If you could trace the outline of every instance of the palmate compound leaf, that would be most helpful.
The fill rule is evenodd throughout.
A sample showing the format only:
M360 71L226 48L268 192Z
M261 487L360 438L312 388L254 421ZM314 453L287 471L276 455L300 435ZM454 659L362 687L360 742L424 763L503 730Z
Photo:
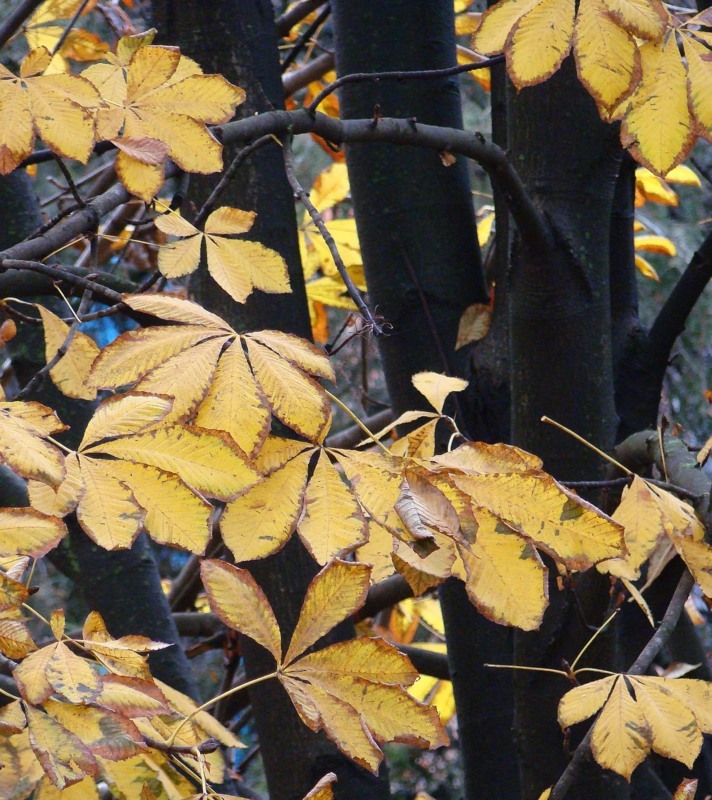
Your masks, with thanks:
M559 706L559 723L565 728L582 721L602 709L593 726L591 745L594 758L602 767L610 769L630 780L633 771L645 758L651 749L663 756L681 761L691 768L702 746L702 734L710 732L712 717L709 712L710 688L708 683L702 680L612 675L600 680L574 688L563 697Z
M4 66L0 67L0 174L7 174L15 169L32 151L36 132L56 155L77 159L84 163L89 159L94 142L93 112L103 104L95 87L82 76L66 74L40 74L49 64L51 57L46 47L39 47L30 52L22 62L19 79Z
M359 763L376 772L383 756L377 743L401 741L433 748L448 741L435 710L421 705L404 690L418 676L407 658L385 642L369 639L360 639L336 644L305 657L299 657L333 627L360 607L368 590L370 567L336 560L327 565L315 578L307 591L300 617L284 662L281 658L281 638L275 617L266 598L247 571L215 561L204 561L202 567L204 584L213 609L226 624L253 638L269 650L278 662L278 675L305 723L314 730L324 729L341 750Z
M270 293L287 293L291 291L286 263L278 253L256 242L226 238L248 232L252 226L256 214L229 207L221 207L208 216L203 232L174 212L157 217L154 221L157 228L167 234L182 237L179 241L162 247L158 255L158 266L163 275L171 279L184 276L196 270L200 261L203 241L206 249L208 270L217 283L237 302L244 303L254 288Z
M97 116L97 132L100 139L116 140L121 137L130 141L155 140L168 146L167 155L187 172L210 173L222 170L222 147L204 125L226 122L233 116L236 106L244 101L244 92L218 75L204 75L196 63L184 57L175 49L140 43L137 48L126 37L119 42L116 56L106 56L111 63L93 65L83 73L97 88L108 104ZM149 202L164 183L163 164L133 158L125 148L120 151L116 161L117 174L127 190Z
M326 356L312 344L295 336L275 331L262 331L240 336L219 318L187 300L168 295L149 294L125 298L126 305L171 321L189 323L184 326L165 326L128 332L104 349L95 362L89 381L98 388L115 388L136 383L175 397L183 416L192 414L197 425L213 430L226 431L249 457L257 453L268 434L272 414L298 433L312 441L323 439L330 422L329 404L324 390L310 375L335 380L333 370ZM209 364L215 351L207 340L218 340L224 348L212 373ZM185 369L195 376L195 380L184 381ZM192 353L201 343L205 343L198 353Z

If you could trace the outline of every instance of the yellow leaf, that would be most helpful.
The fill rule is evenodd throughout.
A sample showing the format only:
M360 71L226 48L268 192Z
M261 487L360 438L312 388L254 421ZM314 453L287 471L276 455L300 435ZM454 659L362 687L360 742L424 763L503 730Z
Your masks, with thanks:
M54 654L54 645L49 645L26 656L12 672L21 696L33 705L39 705L45 702L51 695L54 690L47 679L46 672L47 667Z
M24 478L34 479L57 487L65 478L65 470L61 451L55 446L42 440L48 436L66 429L52 410L36 402L0 402L0 460Z
M569 569L583 570L603 559L620 556L623 550L623 528L597 509L558 485L551 476L544 474L514 474L505 475L454 475L453 479L457 487L470 496L476 505L484 507L528 537L558 560L563 561Z
M153 680L144 656L123 645L121 639L117 640L110 636L100 615L96 612L90 612L84 624L82 633L85 646L104 664L114 673L120 676L125 676L153 682Z
M694 171L689 167L683 164L676 167L665 176L665 180L668 182L677 183L684 185L701 187L701 183L700 179Z
M653 235L644 235L635 237L634 241L635 249L655 253L671 256L675 256L677 251L674 243L666 237Z
M393 454L401 457L418 458L429 458L433 456L435 451L435 436L438 419L434 419L394 442L390 449Z
M223 167L221 145L201 122L186 115L171 112L169 107L164 106L152 107L146 103L139 108L134 107L135 119L127 118L125 132L129 136L149 136L165 142L169 147L169 156L182 169L195 173L208 174L221 171ZM154 92L150 99L153 105L157 102L158 92ZM196 110L200 107L197 97L192 99Z
M6 574L0 573L0 611L4 611L8 609L17 607L26 601L29 593L28 589L25 585Z
M48 516L30 508L0 508L0 556L25 555L40 558L55 547L59 543L66 533L66 527L62 521L53 516Z
M277 621L266 597L248 571L214 560L204 560L201 565L201 576L213 611L228 626L239 631L267 649L273 656L277 662L281 664L281 637Z
M100 796L96 781L91 777L87 776L78 782L59 790L45 774L37 786L33 796L34 800L100 800Z
M365 290L365 280L363 274L363 263L355 218L346 219L330 220L326 224L328 230L332 236L344 263L358 288ZM305 230L309 236L309 240L315 251L319 267L325 275L341 280L330 251L325 241L316 228L309 227Z
M32 750L48 776L59 789L82 780L86 775L96 778L98 774L98 765L89 748L75 735L47 714L30 706L26 706L30 741Z
M147 511L144 526L149 535L158 543L180 548L199 555L203 554L211 536L214 510L210 504L192 491L176 476L142 464L131 464L127 462L114 461L105 463L108 470L130 488L137 502Z
M77 508L77 518L82 528L93 541L107 550L124 549L130 547L142 529L145 513L137 503L133 494L125 484L106 472L103 462L79 454L78 458L85 489Z
M462 391L467 388L468 384L465 380L432 372L422 372L413 375L411 379L414 387L421 393L436 410L438 413L442 414L445 401L449 394Z
M636 169L635 177L636 183L636 196L640 195L641 202L636 202L636 206L643 206L646 200L669 206L678 206L679 200L677 193L670 188L663 179L654 174L644 167L640 167Z
M249 457L253 457L262 445L269 432L271 421L271 415L264 395L254 379L242 347L242 342L238 338L221 356L206 396L198 408L195 420L196 425L205 428L226 431Z
M641 256L636 254L634 260L636 269L646 278L659 282L660 279L656 270L648 261Z
M629 31L614 22L603 0L588 0L580 5L574 33L574 50L579 78L600 106L610 113L632 92L641 75L640 60L635 40Z
M636 219L633 224L633 229L634 233L637 233L642 231L645 230L645 226L643 223Z
M470 49L459 44L456 47L456 59L458 65L478 63L484 60L484 57ZM481 68L466 73L488 93L491 91L491 73L489 68ZM477 20L472 20L473 23L481 21L481 14L473 14L472 17L478 16ZM480 238L480 225L478 225L478 238Z
M365 520L357 500L343 481L324 451L320 451L304 497L305 514L298 524L298 534L317 563L323 565L332 559L347 554L366 541L367 534Z
M118 388L134 382L145 376L148 372L172 356L199 343L205 339L218 335L225 336L225 330L212 330L202 326L176 326L143 328L128 332L123 334L101 352L94 364L89 380L90 385L100 388Z
M311 441L319 441L330 422L330 413L327 398L321 386L272 350L251 337L245 337L250 364L256 379L268 400L272 413L286 425Z
M477 303L466 308L460 319L456 344L455 349L459 349L469 343L479 341L487 335L490 327L492 316L492 310L489 304L481 304Z
M338 204L348 197L350 189L346 164L340 163L334 163L317 175L310 192L310 200L317 210L321 212Z
M365 600L369 587L370 569L367 565L348 563L335 559L318 573L312 581L307 591L297 625L292 636L284 663L289 664L340 622L360 608Z
M647 483L636 475L631 485L624 489L621 502L611 518L624 527L624 539L628 553L624 557L601 562L597 566L598 571L636 581L640 576L640 569L647 560L665 532L662 513Z
M687 102L687 76L673 35L667 42L647 42L640 47L642 80L631 97L621 130L621 142L639 162L658 174L666 174L681 162L687 156L696 135Z
M336 774L332 772L330 772L318 781L318 782L314 787L304 798L304 800L332 800L333 796L333 791L331 785L338 780Z
M173 279L185 276L195 271L199 266L203 238L202 234L196 234L184 239L162 246L158 253L158 266L160 271L166 278Z
M490 8L483 14L479 27L474 35L472 45L474 50L485 55L494 55L500 53L504 50L510 32L523 16L533 9L541 0L503 0Z
M168 714L169 710L167 698L154 683L136 678L122 676L109 673L102 677L102 686L96 701L99 705L122 714L127 718L146 717L151 717L158 714Z
M191 487L206 495L226 500L252 486L259 480L260 476L230 438L218 432L210 432L184 426L170 426L127 436L101 444L92 445L91 454L104 453L129 461L146 464L176 474Z
M142 800L155 800L151 796L143 793L137 794L143 785L150 785L155 789L157 800L182 800L194 792L196 786L171 766L169 762L156 751L152 751L150 755L135 756L124 761L115 762L107 761L102 764L102 771L107 783L118 797L133 798L138 796Z
M617 676L605 705L593 727L591 742L592 753L598 764L619 774L630 780L633 771L646 757L650 749L650 729L640 707L633 698L623 676Z
M607 700L617 676L610 676L605 678L578 686L566 693L560 701L558 709L558 720L561 728L568 728L596 714Z
M152 394L171 396L174 398L172 409L161 421L163 425L180 423L191 417L193 413L206 394L210 386L222 348L226 340L220 336L202 342L170 358L152 370L136 384L135 390Z
M0 652L7 658L15 660L22 659L37 648L28 630L23 622L15 619L8 619L3 614L0 618Z
M373 520L367 519L368 541L357 549L355 556L357 561L372 566L371 579L373 583L377 583L391 576L394 572L394 565L391 557L394 543L393 535Z
M317 347L306 340L294 335L274 330L264 330L248 334L246 338L257 341L270 348L283 358L308 373L335 382L336 376L327 355Z
M543 462L536 456L514 446L502 444L489 444L478 442L468 442L448 453L437 456L432 460L439 465L471 474L509 473L524 472L531 470L540 470Z
M307 481L307 473L311 452L298 456L235 499L228 503L220 520L220 529L225 543L237 561L251 560L268 556L283 547L293 532L302 509L303 499Z
M93 362L100 350L92 339L77 330L66 353L50 372L50 376L57 387L67 396L78 399L91 400L96 397L96 389L85 384ZM45 358L49 363L66 340L70 327L57 316L43 306L36 304L44 327L45 345Z
M703 541L696 541L683 536L675 536L673 540L676 547L705 596L712 596L712 546Z
M55 638L58 642L62 640L65 631L66 621L63 609L53 610L50 619L50 627Z
M218 316L208 311L198 304L179 296L166 293L145 293L133 295L123 295L123 302L134 310L153 315L165 320L190 324L215 329L221 329L228 333L234 333L228 324Z
M436 533L434 538L438 549L422 558L409 545L399 541L393 543L392 559L397 571L405 578L414 594L417 597L435 586L440 584L453 573L453 568L457 555L454 543L450 538L442 534Z
M219 286L240 303L244 302L254 288L270 293L289 293L291 290L286 262L280 254L266 247L258 242L230 239L214 236L206 236L208 270Z
M111 140L114 145L124 154L130 158L130 162L120 162L117 166L129 164L133 161L137 161L143 165L156 166L162 164L167 154L169 149L167 145L159 140L146 137L140 138L124 137L120 137Z
M106 400L97 408L87 426L79 450L87 448L105 439L136 433L163 420L170 411L173 405L172 399L166 396L136 392L128 394L115 396Z
M712 101L710 97L712 90L712 71L710 67L709 50L691 38L683 36L684 50L687 61L687 67L690 107L699 126L701 135L708 139L712 138Z
M124 186L133 194L148 204L160 191L165 181L164 164L148 164L141 160L131 157L127 152L120 150L117 155L114 166L117 176ZM159 252L159 259L165 250L170 250L175 245L165 245ZM147 137L133 136L134 140L146 139ZM165 265L167 277L170 267L170 263ZM187 274L185 271L178 274ZM113 137L112 142L117 141Z
M709 733L712 729L712 688L708 681L691 679L670 679L650 677L646 679L652 683L662 684L692 710L699 726L703 733Z
M53 655L46 665L46 676L47 680L54 690L72 703L86 703L94 700L98 693L101 686L101 680L88 661L74 654L62 642L58 642L54 647Z
M648 484L650 491L663 514L664 523L669 536L673 539L683 536L688 536L697 541L701 541L705 535L705 530L691 505L687 502L680 499L669 492L656 486Z
M657 40L661 38L665 32L667 23L667 14L663 5L659 0L603 0L608 11L621 27L628 30L634 35L642 39Z
M471 601L484 616L500 624L512 625L525 630L537 630L541 624L548 601L547 571L533 545L484 509L478 509L475 514L479 526L475 541L458 547L467 574L466 589Z
M456 15L455 20L455 30L456 36L471 34L475 32L480 23L482 13L471 12L473 13L461 13Z
M12 74L8 72L7 74L0 73L0 119L2 123L0 127L0 174L5 175L11 172L31 153L34 140L34 132L29 97Z
M570 0L539 0L535 7L519 19L513 28L510 42L506 52L509 76L518 89L538 83L550 77L559 67L570 50L574 26L575 4Z
M205 225L205 232L209 234L226 235L247 233L250 230L254 222L256 216L255 212L246 211L226 206L217 209L208 216Z

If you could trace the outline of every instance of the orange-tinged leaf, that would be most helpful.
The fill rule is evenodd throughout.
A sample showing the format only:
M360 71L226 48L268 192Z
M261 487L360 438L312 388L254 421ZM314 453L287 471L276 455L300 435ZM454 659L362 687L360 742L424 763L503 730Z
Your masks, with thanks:
M574 50L579 78L597 102L609 113L617 107L633 90L640 77L640 61L635 40L629 31L614 22L603 0L587 0L579 6L574 35Z
M674 256L678 253L674 243L668 237L652 235L641 235L635 237L634 241L635 249L655 253L671 256Z
M277 621L266 597L248 571L214 560L204 560L201 566L201 575L212 609L225 624L251 638L270 652L279 664L281 661L281 636Z
M479 341L485 337L489 331L492 315L492 311L489 304L483 304L477 303L467 307L463 313L460 319L456 344L455 349L458 349L470 343Z
M146 464L176 474L191 487L209 496L227 500L257 483L261 477L230 438L218 432L174 425L130 435L101 444L91 446L91 453L104 453L129 461Z
M95 699L101 687L101 680L97 672L92 668L87 660L72 653L64 643L58 642L54 647L52 658L46 664L46 676L47 680L54 690L72 703L86 703Z
M309 341L294 335L274 330L263 330L247 334L245 338L257 341L270 348L283 358L308 373L332 381L336 380L335 373L327 355Z
M317 574L308 588L297 625L294 631L284 663L290 663L315 643L337 624L360 608L365 600L369 588L370 566L350 563L335 559Z
M611 690L610 695L593 727L591 742L592 752L597 763L603 767L614 771L630 780L633 771L646 757L650 749L650 730L640 707L633 698L622 676L618 676Z
M146 137L139 138L133 137L120 137L111 140L116 147L132 159L142 164L154 166L162 164L169 151L169 147L163 142L159 140Z
M27 628L24 623L16 619L10 619L0 615L0 652L9 659L18 660L23 658L36 649L36 646Z
M660 39L665 32L667 21L667 14L663 5L659 0L603 0L608 11L620 25L641 39L654 40Z
M668 182L692 186L701 187L701 183L700 179L694 171L686 165L682 164L676 167L665 175L665 180ZM689 63L688 65L688 72L689 70Z
M677 193L671 189L663 179L654 174L644 167L640 167L636 169L635 177L636 183L636 197L640 194L641 202L636 201L636 206L643 206L646 200L669 206L678 206L679 200Z
M163 420L173 407L173 400L169 397L146 393L135 392L106 399L95 411L85 430L80 449L85 449L102 440L136 433Z
M336 774L332 772L330 772L318 781L312 790L305 795L304 800L332 800L333 796L332 784L338 781Z
M647 42L640 47L642 80L630 99L621 130L621 142L639 162L658 174L666 174L686 157L694 140L695 135L693 122L688 108L686 71L680 57L675 38L671 36L667 42Z
M221 288L240 303L244 302L254 288L270 293L289 293L291 290L286 262L280 254L256 242L212 236L206 236L206 244L208 271Z
M287 426L311 441L319 441L330 421L329 405L324 391L319 384L269 348L250 338L244 337L248 350L248 357L255 377L268 400L273 414Z
M66 533L66 527L62 521L55 517L43 514L32 508L1 508L0 513L0 556L25 555L40 558L55 547L59 543Z
M107 470L129 486L137 502L147 511L143 527L157 543L180 548L199 555L204 552L211 535L214 510L210 504L192 491L176 476L148 466L121 461L105 462Z
M158 253L158 267L162 274L169 279L179 278L194 272L198 267L200 260L203 236L199 234L191 236L161 247Z
M0 460L24 478L37 480L55 486L59 485L65 477L65 470L61 451L55 446L42 440L47 436L66 429L52 410L36 402L0 402Z
M238 562L265 557L281 549L293 533L302 510L303 500L307 482L307 474L311 452L293 459L227 505L220 521L220 529L224 541Z
M483 14L479 27L473 37L473 49L480 53L487 55L494 55L500 53L504 50L509 33L521 18L535 7L541 0L503 0L490 8Z
M81 780L87 775L98 777L98 765L89 748L75 735L47 714L27 705L26 712L28 720L29 736L32 749L47 775L57 787L61 789Z
M658 273L650 263L640 255L636 254L634 257L635 268L646 278L659 282L660 280Z
M228 332L232 332L230 326L218 316L205 309L200 305L182 297L166 293L146 293L134 295L123 295L123 302L134 310L153 315L165 320L184 323L218 329L222 329Z
M33 705L40 705L49 698L54 690L46 677L46 669L54 654L54 645L49 645L26 656L13 671L13 676L22 697Z
M445 401L449 394L462 391L467 388L467 381L457 378L432 372L421 372L413 375L411 379L414 387L421 393L436 410L438 413L442 414Z
M178 326L143 328L123 334L101 352L94 364L89 380L91 385L100 388L117 388L135 382L157 366L172 356L214 335L224 335L224 331L212 331L203 326Z
M0 573L0 611L18 607L27 599L29 593L27 588L22 582L15 580L7 574Z
M135 390L150 393L167 395L174 398L172 409L161 422L165 425L183 422L191 416L209 389L225 339L220 336L202 342L169 358L150 372L136 384Z
M366 541L367 533L365 520L359 504L350 490L346 485L324 451L320 451L318 458L304 496L304 515L298 525L298 534L318 564L325 564L333 558L347 554Z
M237 339L221 356L206 396L198 408L195 420L196 425L204 428L227 431L248 456L254 456L262 445L270 429L271 416L266 399L255 381L243 350L241 340Z
M475 541L458 547L467 574L466 589L471 601L484 616L500 624L512 625L525 630L537 630L541 624L548 601L547 570L533 545L484 509L478 509L475 516L479 525Z
M248 232L251 228L254 222L256 216L255 212L246 211L226 206L222 206L210 214L205 223L205 233L209 234L226 235L242 234Z
M91 400L96 397L96 389L87 385L86 383L92 364L99 352L99 348L92 339L81 332L77 331L66 353L49 373L53 381L63 394L73 398ZM44 327L45 345L45 357L48 362L52 359L66 340L70 327L61 319L43 306L36 304Z
M288 675L299 677L301 669L312 675L321 672L342 676L359 677L372 681L388 685L411 686L420 676L407 657L381 638L358 637L347 641L337 643L303 657L287 668Z
M517 21L513 29L506 53L509 76L518 89L538 83L550 77L559 67L570 50L574 26L575 4L570 0L540 0L535 7Z
M594 507L567 491L546 474L514 474L507 475L454 475L453 479L457 487L473 498L474 503L487 509L542 547L555 558L562 561L571 569L586 569L601 560L620 556L624 548L622 527Z
M130 677L108 674L103 676L101 689L96 699L97 703L130 718L150 717L160 714L169 714L168 700L159 688L152 682Z
M145 513L137 503L133 494L127 486L107 472L102 462L79 454L79 463L85 487L85 491L77 508L77 518L82 528L93 541L108 550L129 548L142 529Z

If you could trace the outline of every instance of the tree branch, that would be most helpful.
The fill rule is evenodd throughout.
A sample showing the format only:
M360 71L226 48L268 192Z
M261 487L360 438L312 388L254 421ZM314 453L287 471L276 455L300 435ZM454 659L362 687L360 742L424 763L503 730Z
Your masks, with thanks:
M0 47L7 43L19 30L26 20L44 0L22 0L17 6L6 18L0 25Z
M299 23L313 11L320 7L324 2L324 0L301 0L283 14L276 18L275 23L278 37L283 37L287 35L293 27Z
M685 603L694 584L694 580L688 570L685 570L673 595L660 625L634 663L626 674L635 675L641 675L645 674L655 658L665 645L673 632L684 607ZM567 767L551 791L550 800L562 800L577 778L584 760L589 756L593 725L577 748Z
M313 81L321 78L328 72L334 68L335 62L333 54L329 53L324 53L310 61L304 66L284 74L282 81L285 97L289 97Z
M394 575L374 585L369 589L364 605L354 616L354 620L358 621L375 616L378 612L391 607L397 603L414 595L412 588L401 575Z

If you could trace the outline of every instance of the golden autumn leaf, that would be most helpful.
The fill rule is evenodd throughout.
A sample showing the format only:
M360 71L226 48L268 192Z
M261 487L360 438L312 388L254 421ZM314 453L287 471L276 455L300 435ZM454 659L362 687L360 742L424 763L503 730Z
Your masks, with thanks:
M464 391L467 387L467 381L462 379L431 372L422 372L412 376L412 382L414 387L423 395L439 414L443 414L443 408L445 401L450 393Z
M487 335L490 326L492 314L492 310L489 304L482 304L478 303L467 307L463 313L460 319L456 344L455 349L458 349L470 343L479 341Z
M332 784L338 781L336 774L332 772L330 772L318 781L316 785L305 796L303 800L332 800L333 794Z
M640 167L636 169L635 176L636 207L640 207L648 200L664 205L673 206L678 206L679 200L677 193L668 186L665 180L656 175L645 167Z
M678 253L674 243L668 237L653 235L641 235L635 237L634 242L635 249L653 253L667 255L672 257Z
M29 631L24 622L15 618L11 611L0 612L0 652L9 659L18 660L24 658L36 650L36 646Z
M25 555L40 558L55 547L65 535L67 531L65 524L56 517L44 514L32 508L1 508L0 513L0 556Z
M65 477L65 470L61 451L53 444L45 440L55 433L61 432L67 428L50 408L35 402L15 402L0 402L0 460L24 478L36 480L57 487Z
M124 637L116 639L111 636L107 630L99 612L91 611L84 623L82 633L85 646L97 657L100 662L106 664L112 672L117 675L149 681L153 681L145 656L127 644ZM19 670L24 666L25 661L18 668ZM153 643L166 647L162 643Z
M311 202L319 213L345 200L349 196L350 188L346 164L340 163L334 163L318 174L315 179L309 194Z
M594 758L602 767L611 769L629 780L633 771L645 758L651 749L663 756L681 761L691 768L702 746L702 734L708 732L712 721L708 712L703 709L709 702L709 685L701 680L621 675L613 675L575 688L562 697L559 707L559 722L564 729L601 711L594 724L591 743Z
M244 101L244 92L228 82L220 75L205 75L193 61L183 58L176 49L154 46L143 42L136 48L122 38L117 49L117 55L108 57L110 63L93 65L83 73L95 85L109 105L97 115L97 132L100 139L116 140L121 133L123 138L133 140L152 139L167 144L169 157L188 172L209 173L222 170L222 147L205 126L225 122L233 116L235 107ZM128 190L149 202L163 184L163 166L133 158L125 149L120 151L116 161L117 174Z
M646 278L659 282L660 280L658 273L652 265L644 258L637 254L634 257L635 268Z
M94 361L99 352L99 348L89 336L77 330L66 353L50 371L50 376L55 384L66 396L79 399L92 400L96 397L96 389L87 385L86 381ZM48 363L64 344L70 329L66 323L49 310L38 304L37 308L43 323L45 340L45 357Z
M243 304L254 288L271 293L287 293L291 291L286 263L278 253L256 242L226 238L245 233L251 228L255 214L234 208L221 207L209 215L205 223L204 232L197 229L186 220L174 213L156 217L154 221L157 228L167 234L183 237L179 241L161 248L158 255L158 267L167 278L183 277L199 267L203 241L206 249L208 271L215 280L232 298Z

